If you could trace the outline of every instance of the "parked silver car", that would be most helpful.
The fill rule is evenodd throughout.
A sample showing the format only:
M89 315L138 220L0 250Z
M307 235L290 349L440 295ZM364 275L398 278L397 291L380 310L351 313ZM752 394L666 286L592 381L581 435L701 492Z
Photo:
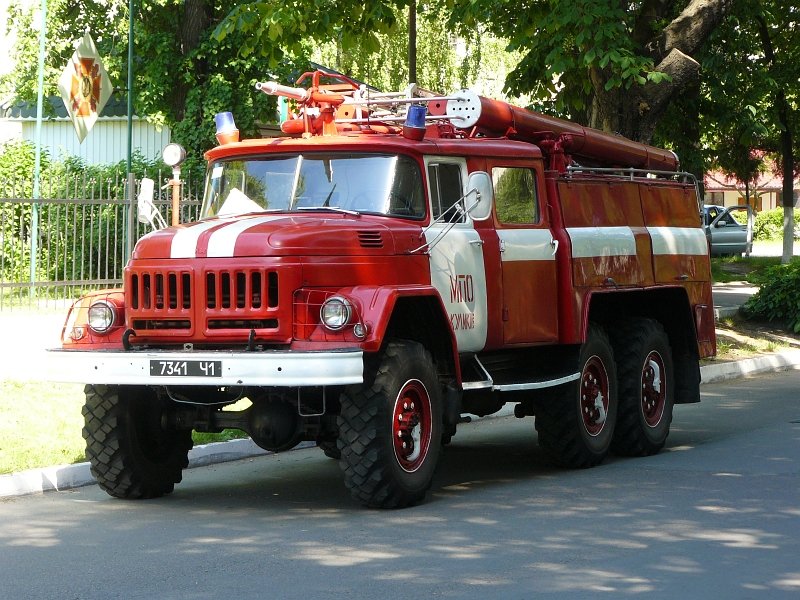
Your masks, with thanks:
M753 228L753 213L750 207L742 205L728 207L713 205L704 205L703 210L703 222L712 256L749 255L752 250Z

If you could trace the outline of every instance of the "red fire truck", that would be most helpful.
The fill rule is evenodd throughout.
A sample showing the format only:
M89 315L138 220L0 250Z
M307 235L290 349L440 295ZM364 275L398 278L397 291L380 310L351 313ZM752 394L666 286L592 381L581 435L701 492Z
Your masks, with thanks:
M304 75L294 88L271 82L256 85L261 91L290 99L295 111L282 126L285 137L241 140L229 119L218 120L220 145L207 152L208 168L200 221L153 231L139 240L126 268L123 289L90 293L72 306L55 359L62 379L86 383L84 436L94 476L111 496L148 499L170 493L186 468L192 430L211 432L238 427L266 450L283 451L310 439L339 462L352 497L370 507L403 507L424 499L442 450L469 415L486 416L513 402L516 417L533 416L540 445L557 464L578 469L599 464L610 451L631 457L655 454L666 444L674 403L699 402L699 360L716 352L709 261L694 177L680 172L673 153L461 91L446 98L411 88L402 93L379 94L346 79L317 72Z

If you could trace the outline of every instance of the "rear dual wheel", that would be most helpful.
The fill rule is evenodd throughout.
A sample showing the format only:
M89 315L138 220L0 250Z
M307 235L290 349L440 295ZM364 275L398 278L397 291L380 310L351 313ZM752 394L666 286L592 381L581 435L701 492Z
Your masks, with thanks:
M579 357L580 374L578 380L556 388L555 396L539 403L537 407L535 422L540 445L556 464L570 468L585 468L599 464L607 456L613 437L617 412L617 376L613 352L608 336L602 328L592 325L589 329L586 340L581 349Z
M668 337L662 325L653 319L637 318L621 324L616 328L612 340L618 367L619 393L619 412L611 449L617 454L625 456L647 456L659 452L665 444L671 424L674 401L674 376L672 354Z

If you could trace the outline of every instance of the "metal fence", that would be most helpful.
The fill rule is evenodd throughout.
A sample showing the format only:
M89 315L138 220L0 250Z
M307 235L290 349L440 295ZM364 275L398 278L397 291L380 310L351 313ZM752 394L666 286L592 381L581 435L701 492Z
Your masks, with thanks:
M132 207L127 193L128 183L125 175L101 179L81 174L51 178L40 183L40 200L32 200L33 181L27 180L0 181L0 309L57 307L67 304L88 290L121 285L123 270L135 241L150 230L150 225L139 223L136 216L136 196L140 181L134 180L134 202ZM184 182L181 191L181 222L194 221L198 216L201 190L191 182ZM169 224L171 217L171 189L165 185L171 177L163 172L147 174L157 182L155 204Z

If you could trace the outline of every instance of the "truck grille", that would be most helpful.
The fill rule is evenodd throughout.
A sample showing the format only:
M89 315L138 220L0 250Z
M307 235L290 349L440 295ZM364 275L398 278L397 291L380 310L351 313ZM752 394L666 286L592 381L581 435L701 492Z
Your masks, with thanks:
M188 272L153 272L149 273L132 273L130 285L131 295L131 309L157 310L168 309L190 309L192 300L191 280L193 276Z
M228 337L236 332L275 330L279 328L279 294L278 275L276 271L260 268L245 268L204 270L197 273L190 270L146 269L137 268L129 271L127 284L129 322L140 335L155 336L166 334L185 336Z
M263 306L274 309L278 304L278 286L277 273L273 272L249 271L219 271L206 273L206 285L205 306L209 309L221 309L238 308L259 309Z

